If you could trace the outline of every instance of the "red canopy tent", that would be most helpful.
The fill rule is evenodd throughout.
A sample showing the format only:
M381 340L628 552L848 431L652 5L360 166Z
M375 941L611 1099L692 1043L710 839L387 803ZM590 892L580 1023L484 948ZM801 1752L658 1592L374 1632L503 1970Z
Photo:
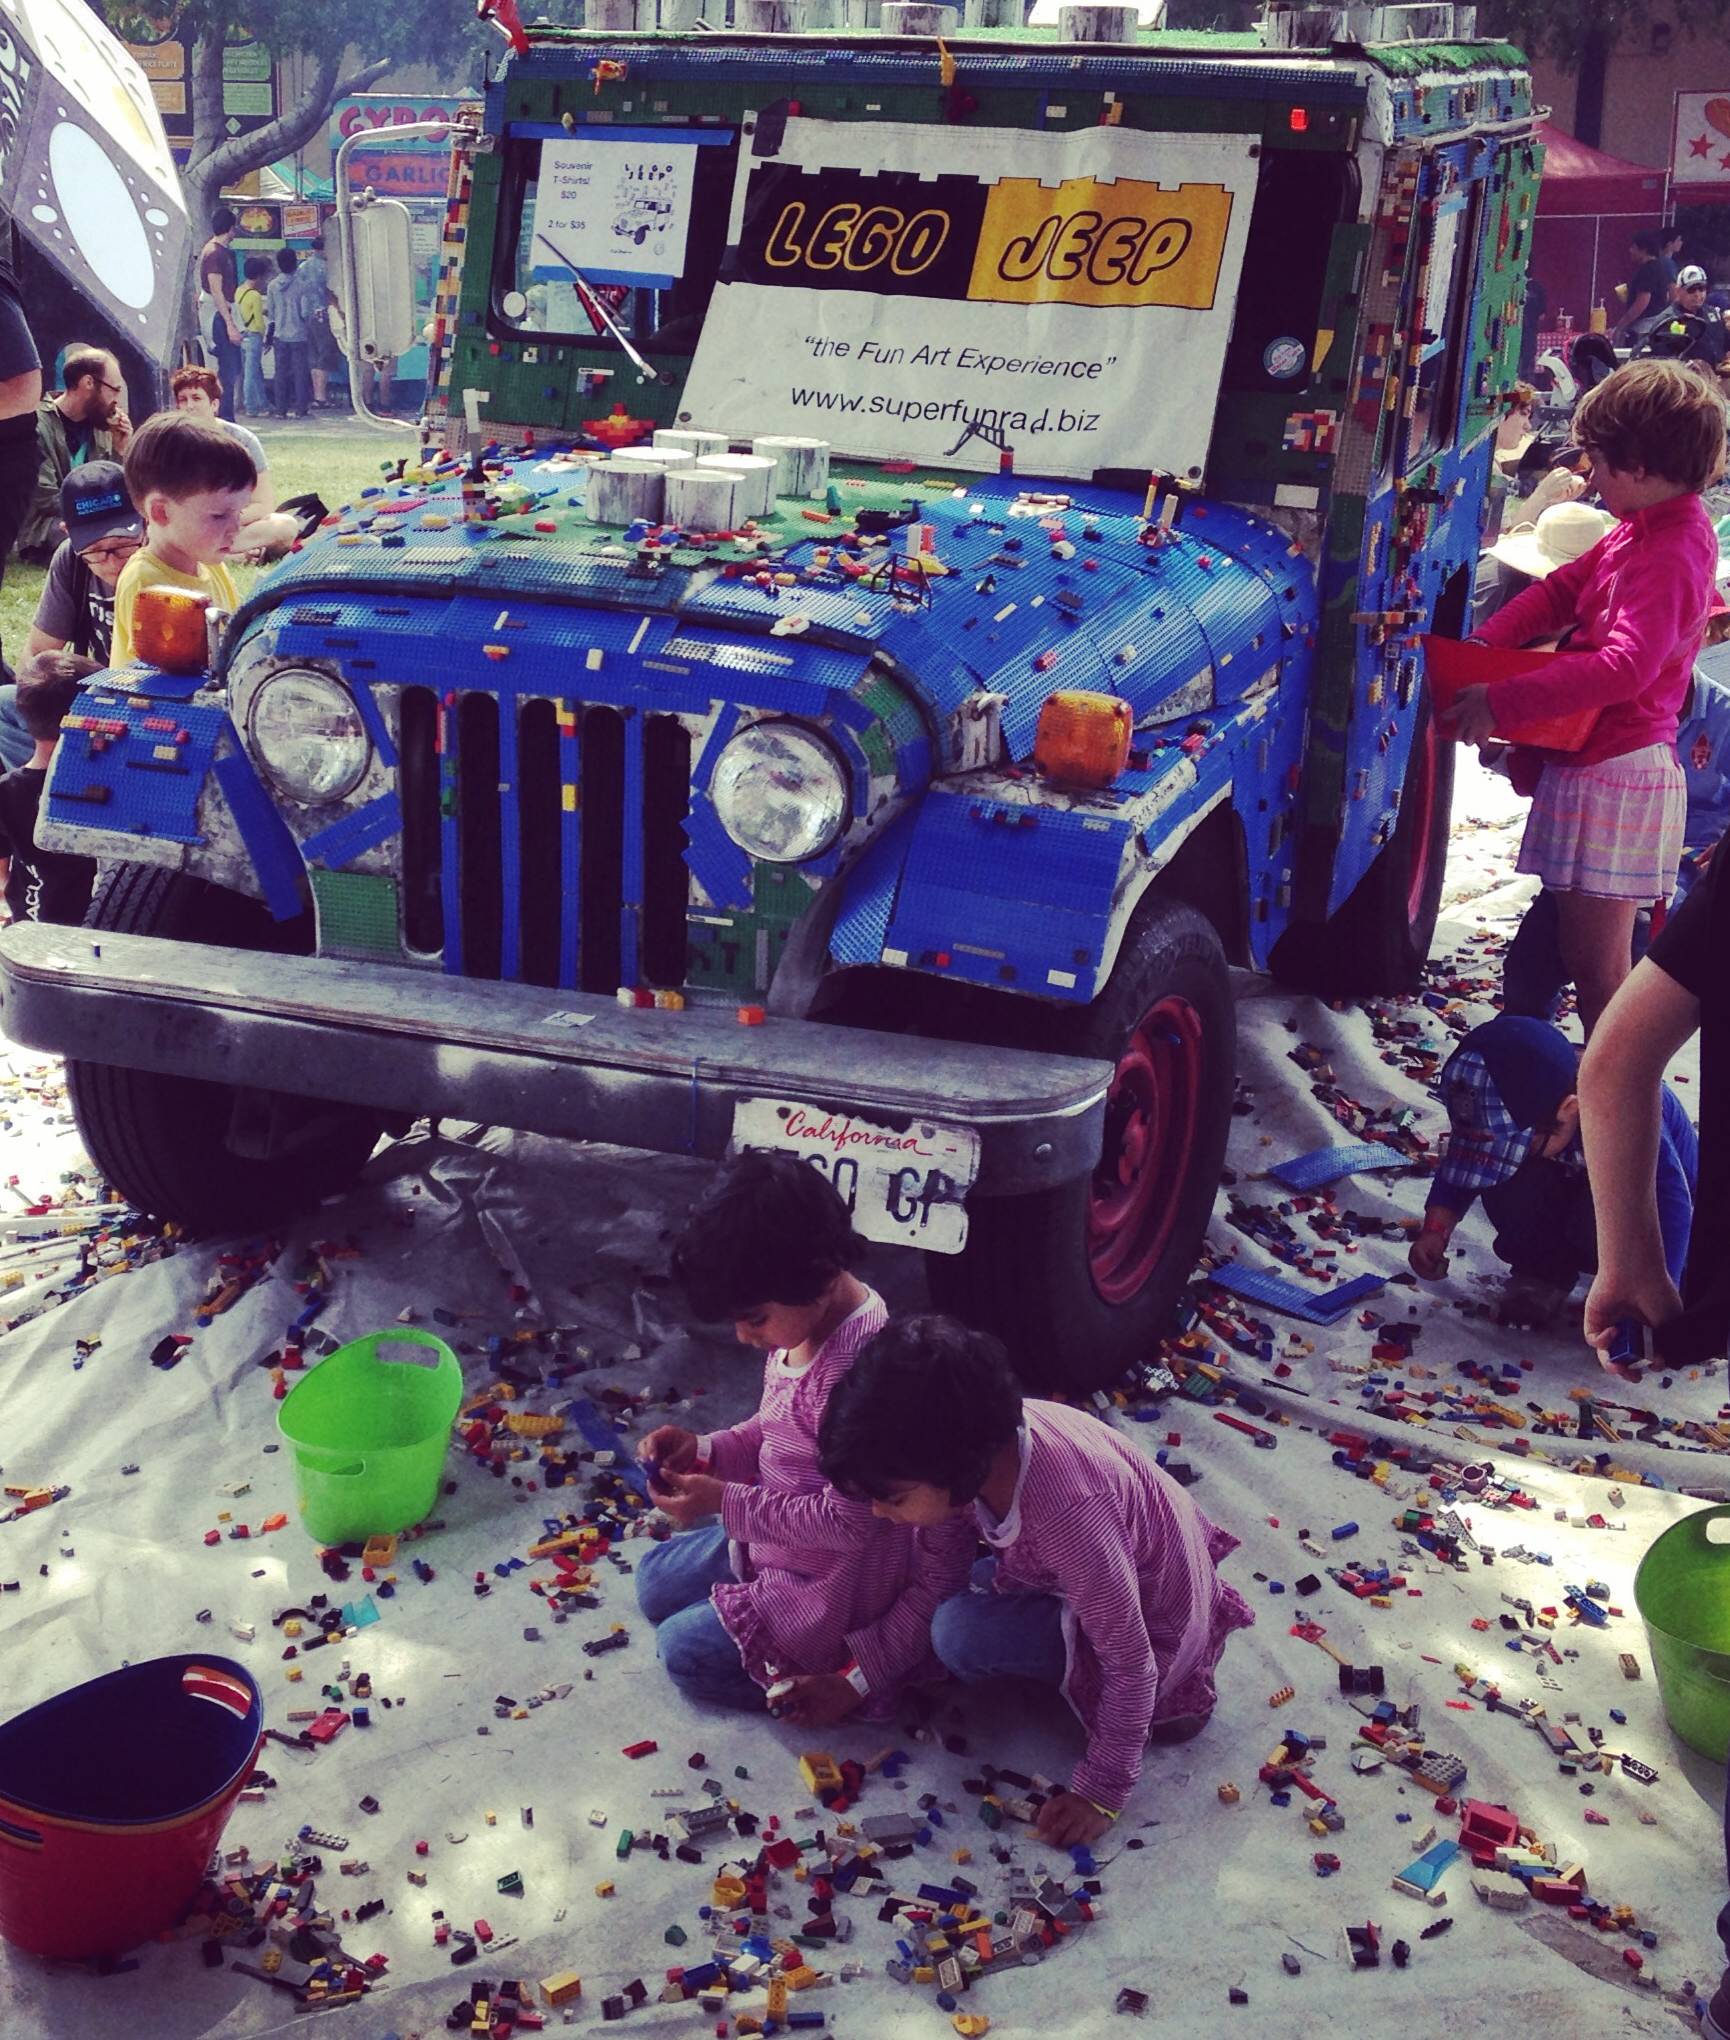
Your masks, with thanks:
M1538 129L1545 155L1532 241L1530 270L1548 295L1542 325L1553 329L1563 312L1572 316L1576 330L1586 330L1592 306L1603 304L1613 312L1615 285L1627 282L1633 270L1627 253L1630 236L1640 227L1659 227L1666 209L1666 171L1634 164L1574 139L1546 121Z

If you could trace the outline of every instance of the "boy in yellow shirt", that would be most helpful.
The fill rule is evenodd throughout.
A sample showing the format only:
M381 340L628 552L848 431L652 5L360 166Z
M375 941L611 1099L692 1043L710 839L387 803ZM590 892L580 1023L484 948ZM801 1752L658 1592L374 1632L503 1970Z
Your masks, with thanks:
M223 559L231 553L256 481L253 460L243 445L215 422L177 411L155 414L131 436L125 455L124 476L128 490L145 523L145 545L128 563L117 584L111 662L116 667L133 659L133 622L139 590L154 585L167 585L207 594L214 606L232 611L240 605L236 587Z

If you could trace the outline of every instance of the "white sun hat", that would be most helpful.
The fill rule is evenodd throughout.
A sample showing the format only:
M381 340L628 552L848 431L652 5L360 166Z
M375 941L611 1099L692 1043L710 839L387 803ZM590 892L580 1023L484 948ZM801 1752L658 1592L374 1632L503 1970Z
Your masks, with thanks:
M1492 557L1530 578L1539 579L1585 554L1614 528L1616 520L1610 513L1576 501L1551 505L1540 514L1535 523L1521 525L1504 534L1489 550Z

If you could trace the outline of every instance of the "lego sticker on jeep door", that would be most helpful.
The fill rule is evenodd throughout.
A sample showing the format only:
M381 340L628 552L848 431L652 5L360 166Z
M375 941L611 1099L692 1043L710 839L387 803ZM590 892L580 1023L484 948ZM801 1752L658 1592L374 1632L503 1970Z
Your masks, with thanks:
M792 431L826 438L843 454L937 461L995 471L1008 453L1023 471L1083 476L1104 465L1200 474L1234 311L1257 169L1248 136L1160 135L1104 126L1071 134L824 122L792 117L768 154L746 124L725 257L684 398L691 422L739 436Z

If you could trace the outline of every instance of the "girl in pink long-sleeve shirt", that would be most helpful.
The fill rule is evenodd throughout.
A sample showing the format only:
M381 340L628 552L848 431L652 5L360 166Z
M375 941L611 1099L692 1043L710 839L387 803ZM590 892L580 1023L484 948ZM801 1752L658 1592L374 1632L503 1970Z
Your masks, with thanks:
M866 1497L884 1520L935 1532L960 1518L982 1535L994 1554L975 1567L972 1588L943 1602L932 1628L937 1655L962 1680L1016 1675L1059 1687L1086 1729L1086 1749L1066 1788L1047 1797L1039 1812L1039 1834L1053 1846L1092 1842L1118 1818L1136 1782L1147 1742L1187 1740L1204 1726L1215 1702L1214 1671L1231 1631L1254 1621L1247 1604L1216 1572L1238 1541L1211 1524L1181 1487L1115 1431L1084 1411L1022 1397L999 1344L949 1318L926 1316L896 1321L874 1337L830 1398L821 1433L822 1465L838 1490Z
M1583 750L1565 753L1536 751L1517 761L1516 784L1536 771L1534 800L1518 863L1557 896L1560 947L1575 986L1587 1035L1629 969L1633 924L1640 905L1669 895L1683 846L1686 784L1675 749L1678 720L1713 596L1719 548L1699 494L1725 466L1725 406L1712 380L1679 362L1651 360L1628 364L1585 395L1575 412L1573 434L1592 459L1591 487L1620 522L1591 550L1535 583L1491 618L1477 635L1490 646L1521 647L1568 633L1567 645L1542 670L1463 690L1444 725L1461 741L1481 742L1500 731L1590 706L1600 711Z
M926 1531L880 1520L867 1504L836 1494L820 1470L816 1438L827 1401L868 1338L886 1322L884 1303L852 1271L861 1250L842 1200L819 1171L789 1155L750 1154L727 1166L698 1205L674 1253L674 1267L700 1318L732 1318L739 1341L767 1352L761 1405L750 1419L701 1439L680 1426L660 1426L642 1443L654 1501L684 1532L648 1549L635 1568L640 1607L655 1626L659 1655L687 1697L759 1709L773 1684L779 1710L813 1726L888 1713L905 1682L942 1675L930 1642L936 1606L965 1581L975 1541L964 1525Z

